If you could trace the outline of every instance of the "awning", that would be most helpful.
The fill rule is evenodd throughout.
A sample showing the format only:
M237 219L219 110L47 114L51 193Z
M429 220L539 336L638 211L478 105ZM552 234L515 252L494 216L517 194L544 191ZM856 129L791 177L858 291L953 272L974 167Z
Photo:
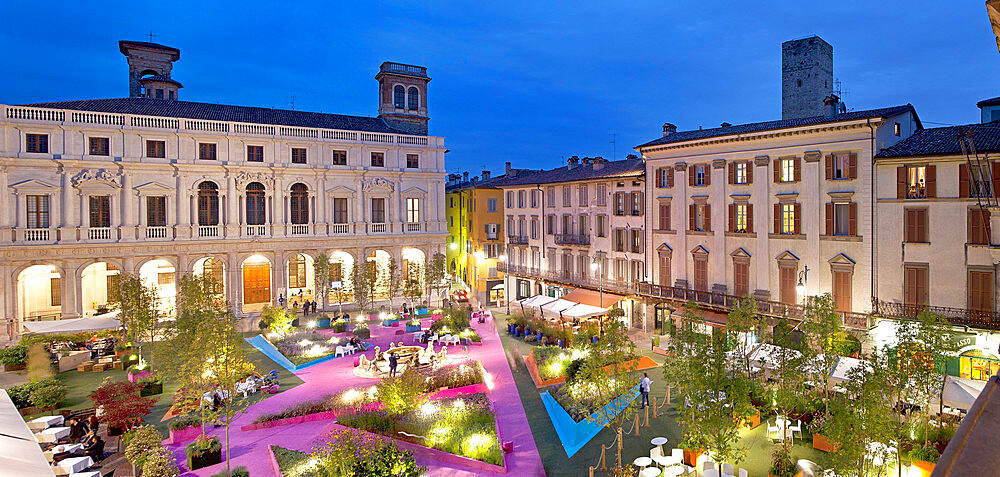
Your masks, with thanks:
M534 308L556 300L556 298L551 297L543 295L536 295L529 298L523 299L518 301L518 303L526 307Z
M964 410L969 410L986 386L987 382L951 376L947 376L943 394L944 400L944 405L947 406ZM931 411L936 411L939 405L936 396L931 406Z
M116 317L120 313L117 310L112 312L94 316L67 320L41 321L28 321L23 323L24 328L30 333L45 334L65 334L86 331L94 331L118 328L122 325Z
M54 473L36 440L5 390L0 389L0 450L0 467L4 476L15 477L24 477L54 476Z
M849 374L856 368L863 366L867 367L871 365L867 361L854 358L841 356L839 357L836 365L831 374L831 376L834 382L843 382L849 380Z
M569 301L562 299L556 299L546 304L541 307L543 310L551 313L557 316L560 315L558 314L578 304L575 302Z
M577 288L564 295L563 299L580 303L596 307L608 308L626 298L626 297L604 291L604 292L581 288Z
M590 305L582 303L577 303L576 305L563 311L562 312L563 317L580 318L590 318L606 314L609 310L605 308Z

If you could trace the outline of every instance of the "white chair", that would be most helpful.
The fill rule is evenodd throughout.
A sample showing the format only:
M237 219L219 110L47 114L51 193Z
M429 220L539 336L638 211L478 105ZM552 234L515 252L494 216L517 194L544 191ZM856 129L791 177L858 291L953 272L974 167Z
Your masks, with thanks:
M722 477L735 477L735 470L733 465L731 464L725 463L723 464L722 465Z
M343 346L337 346L335 349L335 357L341 356L345 356L346 352Z
M801 439L802 433L802 424L800 420L796 420L796 425L794 426L789 425L788 430L799 433L798 434Z
M780 435L780 428L776 425L772 425L768 421L767 428L767 435L769 440L777 440ZM773 433L776 437L771 437Z
M739 468L738 471L738 477L748 477L748 472L747 470L743 468Z
M702 469L703 474L709 471L716 470L715 464L714 462L710 460L705 460L707 461L703 462Z
M659 447L653 447L650 451L649 456L651 459L655 461L657 457L659 457L662 455Z

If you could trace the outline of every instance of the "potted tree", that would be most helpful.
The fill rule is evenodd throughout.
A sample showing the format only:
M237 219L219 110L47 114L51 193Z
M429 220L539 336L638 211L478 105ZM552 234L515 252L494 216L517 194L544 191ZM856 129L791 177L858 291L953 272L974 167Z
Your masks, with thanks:
M125 354L131 351L131 347L124 343L117 343L114 348L114 353L116 358L119 358Z
M161 434L151 425L143 425L127 433L123 438L123 442L127 442L126 448L124 453L126 458L133 466L133 475L140 475L139 472L143 467L148 457L163 448Z
M163 390L163 384L161 379L157 375L153 375L140 379L138 383L142 386L140 392L140 396L146 397L147 396L162 394Z
M367 339L371 337L370 329L366 323L361 323L356 326L354 330L354 335L361 339Z
M92 393L90 397L96 408L101 409L100 420L108 424L108 431L110 436L121 435L123 431L142 421L144 416L149 414L157 399L140 397L141 384L128 382L112 382L106 381Z
M827 438L824 433L829 424L831 418L829 414L820 411L813 414L813 418L809 425L812 432L812 444L815 449L825 452L835 452L837 449L836 445Z
M784 444L773 446L771 453L771 464L768 473L769 477L793 477L795 474L795 464L791 456L790 447Z
M411 318L406 324L405 332L412 332L421 331L421 322L416 318Z
M138 383L140 380L148 378L153 374L151 370L144 364L133 364L127 368L127 378L129 382L134 383Z
M177 417L170 421L168 426L169 432L170 443L177 444L195 437L201 433L201 428L202 420L195 412Z
M331 327L334 333L339 333L346 332L348 328L348 322L343 319L337 319L331 323Z
M911 465L920 469L921 477L929 477L933 471L937 462L941 455L933 444L923 446L915 447L909 451L909 456L911 461Z
M193 442L187 446L185 451L187 459L187 465L190 470L193 470L217 464L222 462L222 450L220 441L214 436L201 435Z

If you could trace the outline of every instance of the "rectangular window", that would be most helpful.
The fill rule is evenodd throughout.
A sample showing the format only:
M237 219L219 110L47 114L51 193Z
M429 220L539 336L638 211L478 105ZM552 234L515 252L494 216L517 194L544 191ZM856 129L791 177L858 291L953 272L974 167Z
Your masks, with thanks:
M159 272L157 275L157 284L161 286L168 286L174 284L174 272Z
M706 177L708 170L708 166L704 165L696 165L694 168L695 173L694 176L694 186L706 186Z
M797 264L789 264L779 263L779 285L780 301L787 304L797 304L796 296L797 292L796 287Z
M562 187L562 206L571 206L571 193L569 185Z
M631 253L642 253L642 230L632 229L630 231L630 235Z
M796 161L792 157L787 159L782 159L778 160L779 166L778 178L779 178L778 182L787 183L795 181L795 167Z
M734 295L742 297L749 295L749 263L746 259L734 260Z
M371 221L374 223L385 223L386 217L385 198L371 198Z
M417 198L406 198L407 212L407 223L415 223L419 222L420 218L420 209L419 205L420 200Z
M836 180L851 179L850 168L850 154L838 154L833 156L833 179Z
M614 211L616 216L624 216L626 208L625 201L625 193L621 192L616 192L614 196L615 203L614 204Z
M780 204L780 227L779 234L797 234L796 226L796 204L792 203Z
M692 231L711 231L710 206L707 204L691 204L690 206L691 218L690 227Z
M904 210L904 238L905 242L922 243L928 242L927 225L927 209L919 208L921 209L908 208Z
M89 226L93 228L98 227L110 227L110 196L89 196L89 213L90 217Z
M916 305L920 306L928 304L928 268L925 266L904 266L904 303L908 305Z
M573 225L571 216L567 215L562 215L562 225L561 232L563 235L567 235L572 234L572 229Z
M631 192L630 195L630 207L632 216L642 216L644 207L643 206L643 192Z
M927 178L926 171L926 166L910 166L906 168L907 174L907 198L911 199L918 198L926 198L926 182Z
M733 228L732 232L739 233L748 233L748 209L749 205L745 203L738 203L733 205Z
M491 199L487 199L487 204L488 212L494 212L494 213L498 211L497 206L497 202L498 202L496 198L489 198Z
M606 237L607 221L607 216L602 214L597 216L596 225L597 230L596 232L598 237Z
M522 190L518 190L517 196L518 208L524 208L525 206L526 195L526 191Z
M852 275L851 271L833 270L833 298L836 310L841 311L852 311Z
M26 152L33 153L48 153L48 134L26 134Z
M150 158L165 158L165 141L153 140L146 140L146 156Z
M658 230L670 230L670 202L660 202L658 209Z
M165 196L147 196L146 212L147 226L156 227L166 226L166 216L165 212L166 198Z
M32 229L43 229L49 227L49 195L26 195L27 213L27 228Z
M990 242L990 214L989 210L977 209L968 209L968 244L988 245Z
M597 205L602 207L607 205L607 186L604 184L598 184L597 187L597 198L596 196Z
M300 257L302 256L298 256L288 261L288 288L304 288L307 286L306 281L306 261Z
M899 136L901 135L901 127L900 123L896 122L894 124L894 135L898 137Z
M555 215L547 215L546 218L546 234L550 235L554 234L555 224Z
M257 145L247 145L247 154L246 158L247 162L264 162L264 147Z
M419 154L406 154L406 168L419 168Z
M671 256L666 253L659 253L659 284L665 286L671 286Z
M347 150L333 150L332 154L331 165L347 165Z
M851 235L850 220L851 216L850 212L851 208L851 203L833 203L834 215L834 235L843 236Z
M586 207L589 201L588 192L588 185L579 185L579 205L582 207Z
M539 192L537 189L533 189L530 193L530 199L531 207L533 208L537 208L538 206L538 198Z
M537 218L533 218L531 219L530 230L530 235L532 239L537 239L538 237L539 227L538 220Z
M671 188L672 169L668 167L662 167L656 169L655 184L657 188Z
M91 137L89 140L89 155L108 156L110 148L109 143L110 142L109 138L103 137Z
M213 143L199 143L199 160L217 160L217 145Z
M510 209L514 207L514 191L507 191L506 194L506 208Z
M61 278L57 277L55 278L50 278L50 306L61 306Z
M294 164L307 164L307 148L291 148L291 162Z
M370 165L373 167L385 167L385 158L384 153L380 152L371 152L370 157Z
M624 229L619 228L614 230L614 241L615 251L624 252L625 250L626 234Z
M693 261L694 267L694 289L700 291L708 291L708 279L707 275L708 269L708 259L707 255L702 253L703 254L695 254Z
M968 307L971 311L978 312L990 312L994 309L993 300L993 272L982 270L970 270L968 279L969 287Z
M333 223L340 224L344 224L348 223L348 198L333 198Z

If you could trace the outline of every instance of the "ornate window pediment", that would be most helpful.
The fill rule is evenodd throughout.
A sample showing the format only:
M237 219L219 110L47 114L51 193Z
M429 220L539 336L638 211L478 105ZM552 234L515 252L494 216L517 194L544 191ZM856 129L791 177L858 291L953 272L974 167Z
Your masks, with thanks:
M777 256L776 259L779 261L799 261L799 257L787 250Z
M341 196L353 196L356 192L355 190L345 186L340 185L326 189L326 193L329 194Z
M60 187L38 179L30 179L22 181L10 185L9 187L13 189L15 193L29 193L33 192L40 193L52 193Z
M402 192L406 196L427 196L427 191L419 187L414 186L407 189Z
M244 192L247 185L253 182L258 182L264 185L269 190L273 190L274 186L274 179L263 172L258 171L254 172L244 170L237 174L234 178L236 186L239 191Z
M393 182L381 177L374 177L376 178L362 180L361 184L363 192L374 192L376 191L391 192L395 191L395 186Z
M729 254L734 258L750 258L751 256L749 252L742 247L739 247Z
M836 265L853 266L857 263L855 261L843 253L839 253L834 256L827 261L832 265Z
M699 245L692 249L691 253L695 255L708 255L709 251L702 245Z
M172 195L176 192L174 188L155 181L151 181L134 187L135 193L138 195Z
M120 180L118 174L110 172L106 169L85 169L75 174L71 179L71 183L73 187L80 189L94 189L117 188L121 188Z
M656 248L657 252L670 254L674 250L665 242L664 242Z

